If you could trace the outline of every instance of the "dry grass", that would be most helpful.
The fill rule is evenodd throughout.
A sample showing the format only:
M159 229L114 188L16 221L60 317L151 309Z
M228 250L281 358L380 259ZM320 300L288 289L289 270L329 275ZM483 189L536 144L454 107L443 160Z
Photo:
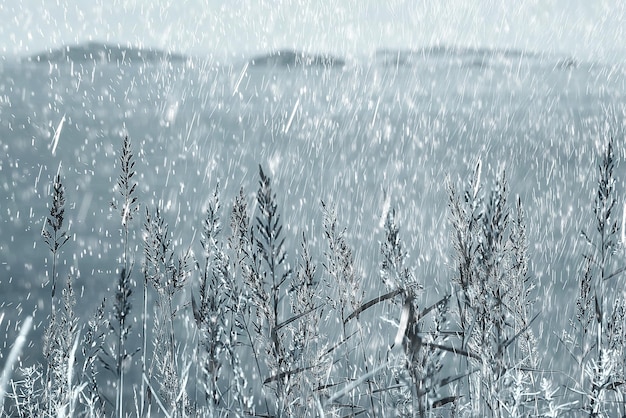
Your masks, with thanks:
M144 209L142 227L132 221L140 215L132 142L126 137L122 145L114 206L121 218L122 255L112 304L103 301L89 320L75 316L73 278L68 276L59 299L57 269L62 247L71 239L64 227L65 192L60 172L52 184L52 205L42 236L52 252L50 271L52 309L43 351L46 365L24 365L17 371L12 370L29 328L27 319L2 374L4 412L9 416L79 417L125 416L370 416L374 417L479 416L508 417L537 416L605 416L626 413L624 385L626 332L624 299L608 289L623 271L615 251L621 246L613 144L610 140L599 164L593 229L582 234L589 248L583 255L572 330L559 335L561 347L567 350L577 371L563 386L553 370L543 370L538 350L542 317L535 305L536 290L530 269L524 209L520 198L510 201L506 177L502 171L490 185L479 164L462 192L448 181L451 248L454 264L449 272L450 282L443 295L425 295L423 278L414 276L393 207L389 210L380 239L380 291L367 301L355 254L333 204L322 203L323 239L311 241L305 234L288 237L270 178L260 167L255 202L249 202L243 189L231 204L223 206L219 185L207 194L206 212L198 223L200 255L176 241L159 207ZM131 276L136 257L141 257L143 284L139 293ZM141 230L144 250L134 253L128 238ZM141 294L142 305L137 313L131 303L133 293ZM128 346L131 329L142 338L137 346Z

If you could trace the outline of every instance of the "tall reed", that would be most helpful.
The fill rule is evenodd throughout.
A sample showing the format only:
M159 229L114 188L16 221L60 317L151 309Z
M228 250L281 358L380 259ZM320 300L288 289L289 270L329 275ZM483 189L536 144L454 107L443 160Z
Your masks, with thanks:
M70 237L64 228L65 210L65 190L62 183L60 173L57 173L52 184L52 202L50 208L50 215L46 218L46 222L42 233L43 239L48 246L52 254L51 277L51 309L54 313L55 305L54 299L56 294L57 270L58 257L63 246L69 241Z
M43 351L47 364L44 389L45 411L49 414L53 414L60 409L64 401L63 392L66 386L57 380L66 378L64 371L67 340L72 340L72 332L65 332L60 340L62 331L74 331L67 329L76 325L68 322L68 318L63 315L59 318L56 309L56 290L58 277L57 268L58 260L62 247L69 241L70 237L64 227L65 215L65 189L61 180L60 172L57 172L52 184L52 202L50 206L50 213L46 220L42 234L44 241L48 246L52 254L51 277L51 296L50 301L51 311L49 324L46 330Z
M134 180L135 174L135 162L130 139L127 135L122 142L121 154L119 158L120 170L116 185L121 198L120 202L113 201L112 207L120 211L123 254L121 258L122 267L118 279L114 304L114 317L116 321L116 329L112 330L116 333L116 353L111 353L115 364L116 388L116 417L124 418L124 397L125 389L124 384L125 362L131 362L131 355L124 347L130 331L130 318L132 289L131 278L133 263L129 249L129 243L130 223L138 209L138 199L136 195L137 184Z
M618 389L623 384L624 356L624 305L623 296L610 291L609 284L619 281L626 268L616 265L615 254L622 244L620 240L620 217L616 212L621 204L617 192L615 170L617 162L614 150L614 139L610 137L603 152L598 168L598 177L593 209L595 233L581 231L582 236L587 245L588 250L583 253L583 262L580 276L578 297L576 303L576 321L572 322L574 336L569 342L568 349L577 362L581 379L575 383L575 391L581 394L582 410L591 417L598 417L613 411L608 398L612 394L618 404L622 403L621 410L625 412L626 408L623 404L624 396Z

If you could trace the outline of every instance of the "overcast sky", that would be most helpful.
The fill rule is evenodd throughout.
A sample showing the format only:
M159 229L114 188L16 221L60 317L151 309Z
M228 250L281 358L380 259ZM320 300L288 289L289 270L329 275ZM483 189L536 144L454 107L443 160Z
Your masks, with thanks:
M187 0L0 0L0 53L5 54L31 54L45 49L92 40L164 48L193 54L242 55L278 48L292 47L314 52L325 51L344 54L366 54L380 47L419 47L431 45L452 45L521 48L532 50L570 54L582 59L623 60L626 56L626 0Z

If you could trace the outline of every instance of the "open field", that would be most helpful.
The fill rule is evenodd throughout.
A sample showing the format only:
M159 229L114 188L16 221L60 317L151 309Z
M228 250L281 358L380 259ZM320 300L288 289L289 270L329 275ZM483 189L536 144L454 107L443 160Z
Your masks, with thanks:
M472 65L451 55L394 68L354 62L341 69L248 68L242 63L218 67L202 61L140 65L3 63L0 69L0 308L4 359L28 315L35 319L20 361L24 367L40 362L45 376L50 357L42 355L42 343L51 312L51 277L58 283L56 299L60 304L62 283L72 276L80 334L104 297L108 298L104 315L119 332L120 299L115 296L122 277L129 289L128 338L105 337L116 369L119 352L134 353L124 370L126 388L120 396L117 377L96 360L98 389L111 401L103 407L111 415L119 395L124 412L135 414L142 374L143 294L146 265L146 210L155 221L157 207L171 234L172 260L187 260L183 284L165 300L166 291L148 282L149 358L171 358L172 370L159 360L152 363L148 380L171 415L229 409L232 414L343 414L367 412L368 417L429 414L437 401L448 400L433 413L506 416L548 415L550 406L565 405L559 414L588 415L623 411L622 370L613 363L614 374L604 388L593 383L593 369L609 363L600 347L618 342L616 327L608 329L615 296L623 302L623 276L593 281L590 311L605 313L588 336L563 337L563 331L574 333L579 285L585 271L584 254L597 255L581 234L582 229L596 243L598 177L609 138L614 137L613 195L617 201L610 217L621 229L626 173L624 167L625 76L623 67L584 63L565 68L551 58L515 56ZM492 190L508 198L509 223L503 229L506 241L513 238L518 198L524 212L529 283L527 325L520 324L507 303L505 319L483 324L490 337L497 323L504 331L488 344L470 338L479 320L463 324L462 306L472 306L467 318L486 317L459 283L460 256L448 184L460 194L474 190L474 170L479 165L483 200L477 212L487 217ZM443 368L405 369L406 339L389 349L402 326L402 314L428 307L450 295L442 331L423 354ZM192 293L199 304L201 277L215 277L228 309L217 314L223 322L219 337L201 326L208 317L192 305ZM44 240L57 172L64 187L64 230L69 238L55 257ZM388 214L395 213L407 274L402 286L387 277L380 248L389 236ZM125 223L120 178L124 171L123 137L130 137L132 159L138 211ZM231 208L242 189L248 217L247 246L237 247L231 239ZM616 242L602 268L594 257L592 277L619 270L626 260L620 231L613 231ZM222 371L212 385L199 385L203 347L212 347ZM221 236L211 239L204 224L219 182ZM523 373L525 397L503 403L486 389L513 392L515 373ZM502 369L494 370L481 363L489 354L476 348L506 346ZM538 362L530 364L515 346L531 330ZM494 261L500 274L512 271L511 244L504 244ZM273 242L259 231L275 226L267 216L274 202L281 219ZM422 322L423 339L432 338L438 322L431 315ZM417 389L410 385L426 375L442 387ZM174 368L178 387L156 388ZM304 273L307 250L316 269L309 284ZM396 294L365 309L363 303L396 290ZM503 373L481 387L473 378ZM85 411L82 395L62 395L79 402L77 415ZM236 309L231 298L239 291L246 302ZM544 399L548 384L555 389L555 400ZM476 271L485 272L486 255L481 254ZM506 171L506 193L495 186ZM237 370L246 384L235 392ZM338 393L356 380L355 388L339 398ZM171 348L164 343L168 331L176 338ZM15 401L7 400L6 409L16 416ZM163 411L153 399L151 412L159 416ZM295 344L298 335L308 335L300 347ZM264 184L258 165L272 182ZM77 349L77 367L86 355ZM237 340L223 330L237 331ZM447 376L461 376L450 384Z

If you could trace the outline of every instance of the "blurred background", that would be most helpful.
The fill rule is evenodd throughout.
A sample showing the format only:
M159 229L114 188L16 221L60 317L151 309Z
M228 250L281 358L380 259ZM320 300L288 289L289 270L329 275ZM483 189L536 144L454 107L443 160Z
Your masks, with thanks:
M236 57L281 48L302 49L309 52L330 52L349 56L367 54L378 48L416 48L435 45L454 45L468 47L509 48L571 55L580 60L607 61L623 60L626 55L626 44L623 40L626 18L626 0L524 0L515 2L495 0L451 0L445 1L381 0L232 0L98 0L86 2L79 0L1 0L0 5L0 55L31 54L69 44L98 41L167 49L188 54L213 55L219 58Z

